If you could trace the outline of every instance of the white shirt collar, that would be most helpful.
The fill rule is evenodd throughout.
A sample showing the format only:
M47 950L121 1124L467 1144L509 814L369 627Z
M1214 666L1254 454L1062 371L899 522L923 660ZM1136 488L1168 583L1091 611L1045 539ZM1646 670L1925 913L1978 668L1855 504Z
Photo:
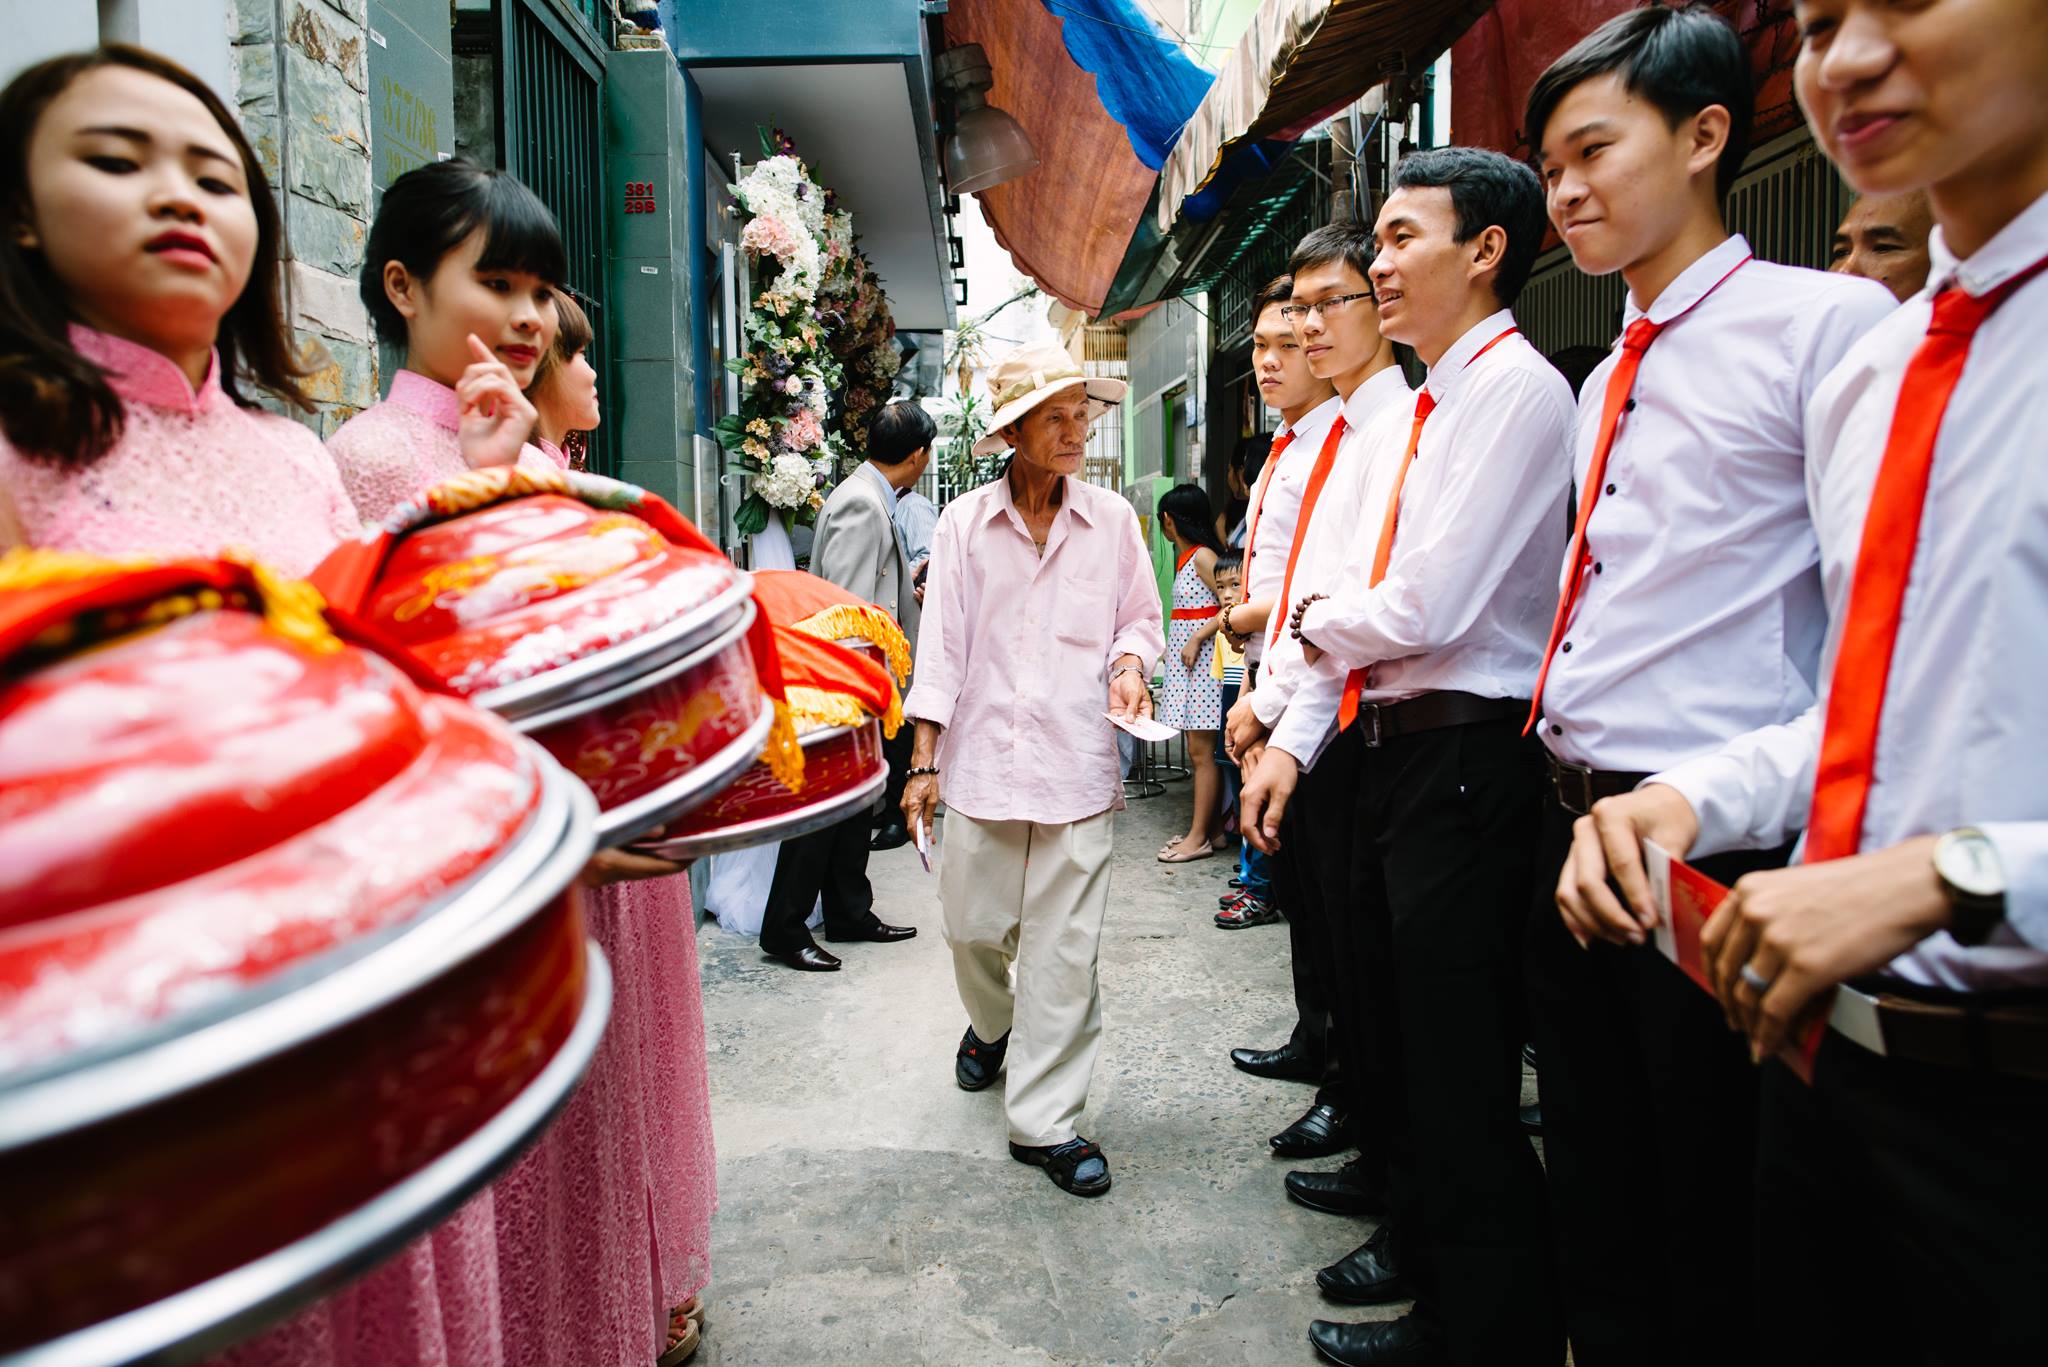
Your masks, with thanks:
M1406 377L1397 363L1367 378L1344 402L1343 413L1348 428L1355 431L1361 428L1390 398L1409 392Z
M1462 335L1429 370L1425 385L1437 402L1442 403L1481 351L1503 333L1516 327L1515 319L1509 310L1502 308Z
M1733 234L1697 259L1666 286L1646 312L1638 306L1632 290L1626 296L1623 327L1645 316L1660 327L1689 310L1724 280L1754 252L1741 234Z
M1298 440L1304 434L1321 430L1333 422L1342 403L1340 397L1333 395L1309 410L1293 423L1284 423L1273 435L1276 442L1282 435L1292 432Z
M1930 269L1926 289L1930 295L1958 282L1968 294L1979 297L1996 289L2013 275L2032 266L2048 253L2048 194L2044 194L2002 229L1972 257L1959 260L1946 244L1944 229L1936 226L1929 241Z

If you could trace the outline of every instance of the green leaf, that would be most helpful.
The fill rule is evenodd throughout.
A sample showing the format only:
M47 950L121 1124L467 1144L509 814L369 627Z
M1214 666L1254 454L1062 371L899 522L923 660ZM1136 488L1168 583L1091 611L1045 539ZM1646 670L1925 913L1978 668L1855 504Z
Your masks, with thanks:
M743 357L733 357L725 359L723 366L725 370L736 375L744 372L747 366L747 360Z
M737 414L726 414L718 419L714 426L713 430L719 434L732 433L737 434L744 431L744 420Z
M770 506L760 495L750 493L735 512L734 519L735 528L743 534L752 535L763 531L767 525L770 514Z

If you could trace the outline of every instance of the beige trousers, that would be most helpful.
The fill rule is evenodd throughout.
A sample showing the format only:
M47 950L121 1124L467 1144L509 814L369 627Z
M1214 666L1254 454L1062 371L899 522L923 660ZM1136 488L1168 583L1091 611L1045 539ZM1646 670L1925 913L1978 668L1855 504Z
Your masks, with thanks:
M1005 1105L1011 1141L1028 1146L1054 1145L1070 1139L1085 1104L1102 1031L1096 960L1109 891L1113 825L1111 811L1074 823L1050 825L1021 821L980 821L949 810L941 856L940 889L945 940L952 947L958 989L976 1036L993 1043L1009 1032Z

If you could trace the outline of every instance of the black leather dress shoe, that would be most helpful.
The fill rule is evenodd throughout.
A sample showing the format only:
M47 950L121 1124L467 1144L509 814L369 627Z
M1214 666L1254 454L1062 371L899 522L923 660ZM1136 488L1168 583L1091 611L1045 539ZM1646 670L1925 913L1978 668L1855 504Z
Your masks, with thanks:
M878 920L871 920L868 924L851 929L837 931L827 928L825 938L831 942L868 942L889 943L916 937L917 931L915 927L894 926L883 923Z
M1404 1278L1392 1265L1391 1224L1383 1224L1363 1245L1336 1263L1319 1271L1316 1278L1325 1295L1334 1300L1351 1304L1372 1305L1407 1299L1413 1294Z
M840 959L812 943L784 952L765 952L772 958L794 969L816 972L838 971L842 965Z
M1399 1319L1348 1324L1317 1320L1310 1324L1309 1341L1322 1358L1341 1367L1436 1367L1447 1360L1439 1347L1414 1326L1410 1316Z
M1519 1124L1524 1133L1533 1136L1540 1137L1543 1133L1542 1107L1540 1103L1520 1107L1518 1114Z
M1284 1080L1317 1081L1323 1072L1322 1059L1311 1054L1293 1039L1280 1048L1269 1050L1238 1048L1230 1051L1230 1059L1237 1068L1257 1076Z
M1345 1118L1331 1105L1317 1103L1286 1129L1270 1138L1269 1143L1275 1156L1289 1159L1320 1157L1339 1152L1348 1146Z
M1367 1215L1381 1213L1387 1207L1387 1193L1382 1183L1367 1176L1362 1161L1355 1159L1332 1172L1290 1171L1283 1180L1287 1195L1299 1204L1311 1209L1339 1215Z
M986 1042L979 1039L970 1025L965 1032L956 1053L956 1081L963 1090L976 1091L985 1089L995 1081L1003 1065L1009 1037L1008 1031L997 1041Z
M909 843L911 837L905 826L899 821L885 825L876 831L872 837L870 847L872 851L885 851L901 847Z

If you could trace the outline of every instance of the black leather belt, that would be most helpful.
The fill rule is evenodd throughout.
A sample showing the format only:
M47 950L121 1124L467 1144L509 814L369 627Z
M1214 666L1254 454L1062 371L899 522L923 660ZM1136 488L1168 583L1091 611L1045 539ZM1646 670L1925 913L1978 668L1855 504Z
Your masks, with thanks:
M1646 774L1595 770L1557 758L1546 749L1545 756L1554 797L1565 810L1575 815L1587 815L1594 803L1604 798L1631 792L1651 775Z
M1506 718L1522 719L1530 708L1527 700L1488 698L1457 691L1439 691L1392 703L1361 703L1356 723L1367 746L1375 747L1396 736Z

